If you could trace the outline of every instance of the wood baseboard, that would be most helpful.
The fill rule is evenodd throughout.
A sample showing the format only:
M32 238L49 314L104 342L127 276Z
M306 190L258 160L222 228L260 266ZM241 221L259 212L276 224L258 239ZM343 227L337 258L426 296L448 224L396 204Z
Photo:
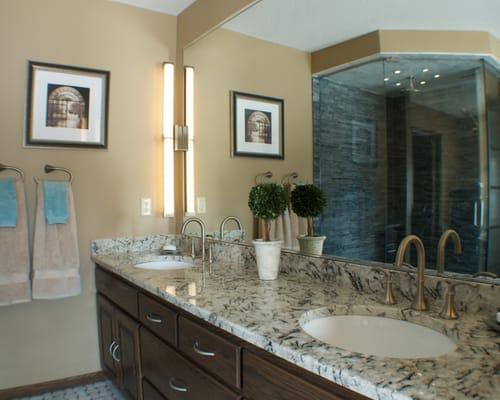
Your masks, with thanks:
M29 385L0 390L0 400L9 400L14 398L39 395L45 393L64 389L76 386L86 385L107 379L106 374L102 371L95 372L72 377Z

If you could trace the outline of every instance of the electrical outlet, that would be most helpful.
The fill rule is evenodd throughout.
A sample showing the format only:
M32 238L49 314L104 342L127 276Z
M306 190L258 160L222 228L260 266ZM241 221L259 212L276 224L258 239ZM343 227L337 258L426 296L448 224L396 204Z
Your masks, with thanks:
M152 199L150 198L142 198L141 201L141 216L151 216L152 214Z
M206 207L206 198L204 197L197 197L197 212L200 214L204 214L207 212Z

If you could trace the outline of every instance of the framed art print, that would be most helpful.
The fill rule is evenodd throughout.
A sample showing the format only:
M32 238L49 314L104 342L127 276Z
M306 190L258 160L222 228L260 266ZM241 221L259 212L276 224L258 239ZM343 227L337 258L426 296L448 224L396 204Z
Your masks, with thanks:
M34 62L29 62L26 135L25 142L27 146L72 147L93 148L107 149L107 130L109 83L109 72L91 69Z
M284 101L280 99L238 92L232 92L233 147L233 156L259 157L280 159L284 159Z

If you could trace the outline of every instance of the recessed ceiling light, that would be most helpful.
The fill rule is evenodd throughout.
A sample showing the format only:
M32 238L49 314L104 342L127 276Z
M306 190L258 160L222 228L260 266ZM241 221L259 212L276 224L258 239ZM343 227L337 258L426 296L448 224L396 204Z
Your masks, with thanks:
M386 82L390 80L388 79L390 78L386 77L384 78L384 82Z
M436 79L440 78L442 76L439 74L435 74L434 77Z
M420 81L420 85L424 85L428 82L425 81Z
M396 85L397 86L401 86L401 82L397 82Z
M401 70L396 70L395 69L394 74L399 75L401 72Z
M423 72L424 72L424 73L429 71L429 68L425 68L421 71Z

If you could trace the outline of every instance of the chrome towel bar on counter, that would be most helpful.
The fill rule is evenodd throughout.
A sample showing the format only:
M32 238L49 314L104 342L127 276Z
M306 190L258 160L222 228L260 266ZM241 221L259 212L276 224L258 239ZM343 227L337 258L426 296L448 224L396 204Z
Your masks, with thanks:
M58 166L55 166L47 164L44 168L44 173L48 174L55 171L60 171L66 173L68 176L68 182L72 183L73 179L73 176L70 170L66 168ZM39 183L39 178L34 177L35 182Z
M6 170L10 170L14 171L18 173L22 181L26 180L25 179L25 175L23 171L19 168L13 166L2 164L0 162L0 172Z

